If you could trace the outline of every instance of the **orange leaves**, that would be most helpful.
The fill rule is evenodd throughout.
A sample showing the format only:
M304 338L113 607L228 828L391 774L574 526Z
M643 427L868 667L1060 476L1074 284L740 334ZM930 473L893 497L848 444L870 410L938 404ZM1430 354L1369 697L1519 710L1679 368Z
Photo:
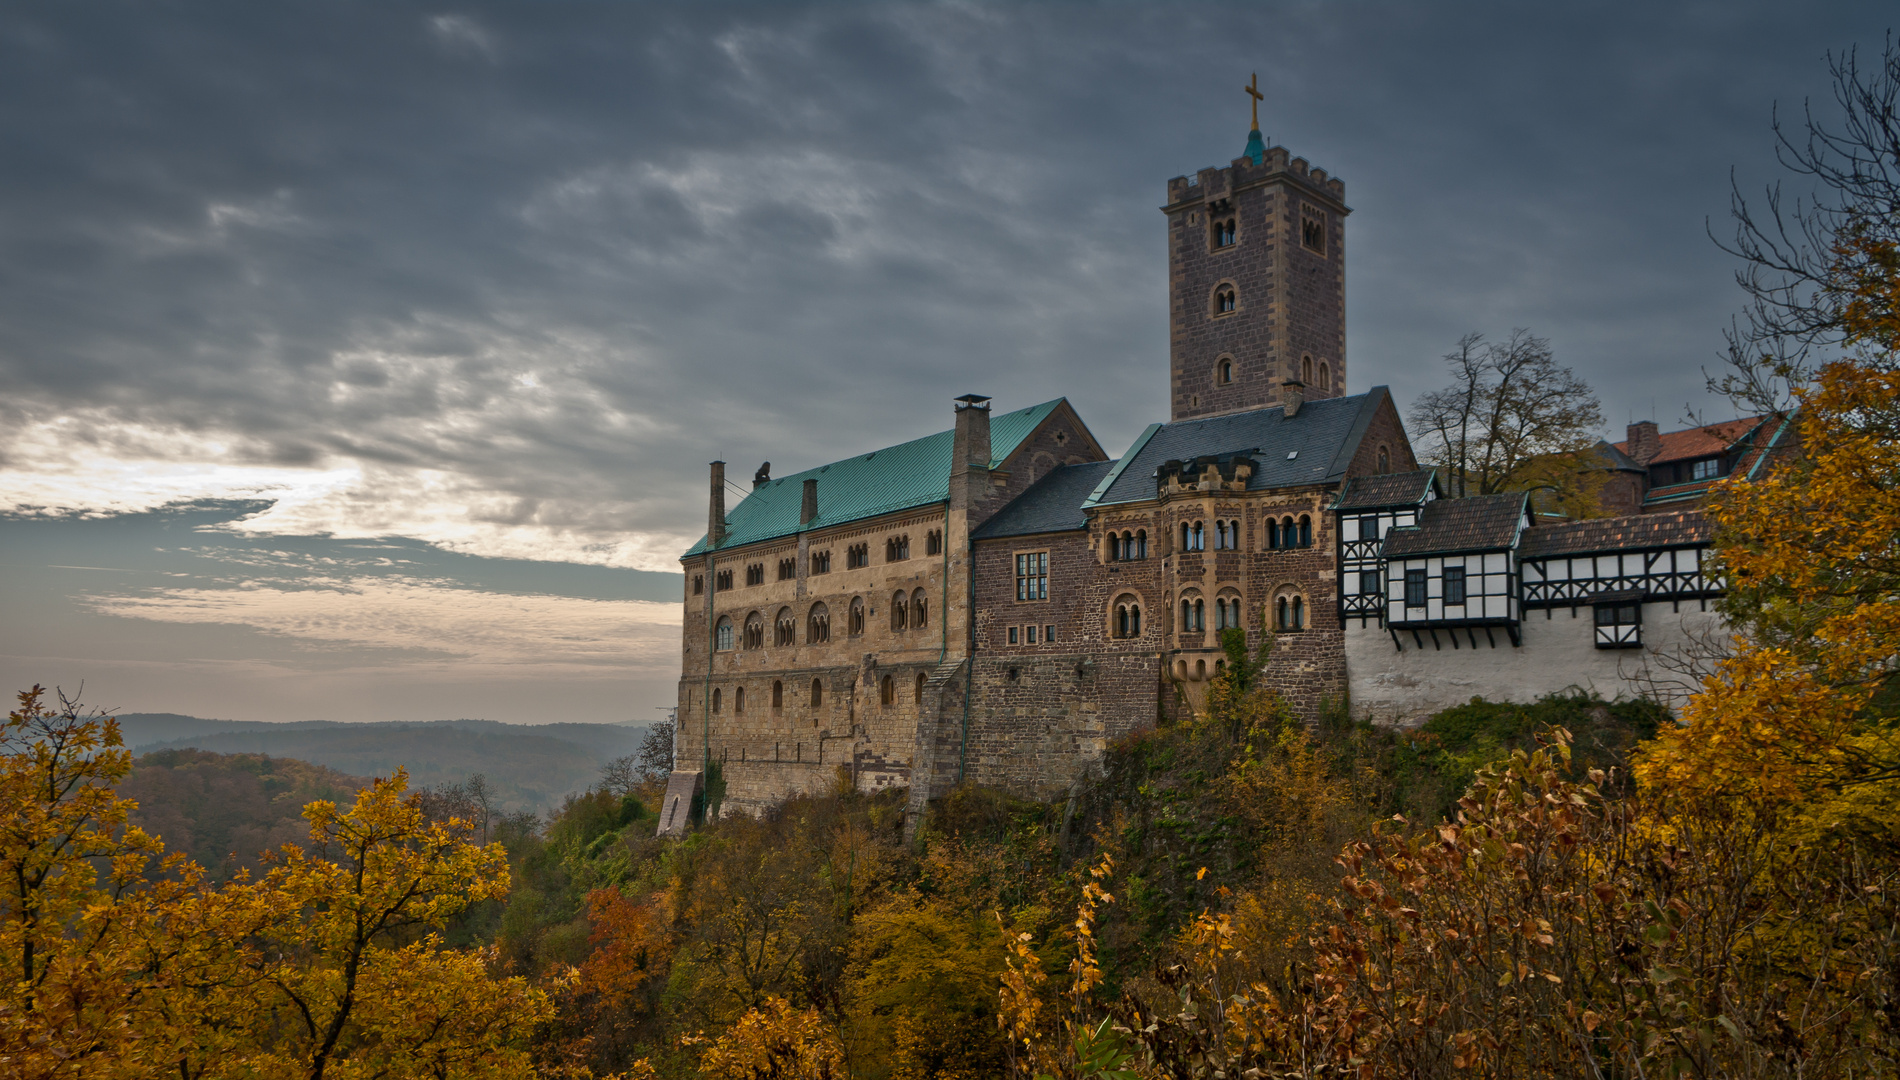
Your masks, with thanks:
M587 896L588 918L593 927L590 941L594 950L579 968L578 989L599 994L606 1003L622 1005L663 963L668 949L654 910L655 901L637 904L623 897L618 888L612 886L591 891Z

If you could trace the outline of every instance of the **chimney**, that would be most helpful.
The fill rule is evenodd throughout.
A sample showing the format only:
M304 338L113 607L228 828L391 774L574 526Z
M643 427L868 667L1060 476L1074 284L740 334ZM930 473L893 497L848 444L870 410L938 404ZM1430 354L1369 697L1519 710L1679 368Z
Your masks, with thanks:
M814 477L808 477L803 482L802 500L800 516L800 526L808 525L818 517L817 485L819 481Z
M1303 404L1304 392L1304 383L1296 379L1287 379L1281 385L1283 410L1285 418L1292 418L1299 412Z
M1645 467L1660 453L1660 440L1658 426L1654 421L1644 421L1627 425L1627 455L1639 465Z
M711 474L711 485L707 541L709 547L717 547L725 538L727 534L725 512L725 477L723 461L715 461L710 464Z
M991 454L989 397L968 393L956 399L952 470L949 480L952 506L968 511L988 496L988 476Z

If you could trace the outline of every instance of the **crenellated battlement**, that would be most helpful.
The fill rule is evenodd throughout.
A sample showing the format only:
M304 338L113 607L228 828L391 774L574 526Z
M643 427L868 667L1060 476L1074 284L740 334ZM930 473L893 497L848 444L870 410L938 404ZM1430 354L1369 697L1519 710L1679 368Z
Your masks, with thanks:
M1230 198L1239 190L1273 181L1291 178L1316 193L1328 196L1344 208L1344 182L1323 169L1312 167L1306 159L1292 156L1285 147L1273 146L1265 150L1261 163L1257 165L1248 157L1235 158L1229 165L1203 168L1192 176L1178 176L1168 181L1168 205L1162 209L1171 212L1196 203L1213 203L1223 198Z

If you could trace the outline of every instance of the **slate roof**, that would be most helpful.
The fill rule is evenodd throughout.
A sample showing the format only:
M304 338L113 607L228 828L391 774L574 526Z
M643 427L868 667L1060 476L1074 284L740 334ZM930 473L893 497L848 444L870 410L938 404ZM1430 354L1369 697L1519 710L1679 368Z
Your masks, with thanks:
M1105 505L1150 500L1157 496L1156 470L1166 461L1248 452L1258 463L1246 490L1261 490L1338 482L1380 404L1390 398L1387 388L1380 385L1361 395L1309 401L1290 419L1279 406L1226 415L1149 426L1103 480L1087 505Z
M1644 472L1644 467L1640 465L1619 447L1623 444L1613 444L1600 440L1594 449L1602 456L1610 470Z
M1428 470L1357 477L1351 481L1334 506L1335 510L1352 510L1404 506L1415 506L1423 502L1435 479L1435 470Z
M973 539L987 539L1086 529L1088 524L1083 502L1116 462L1104 461L1061 466L1038 480L973 532Z
M1697 510L1683 510L1603 519L1591 519L1533 528L1526 533L1520 544L1520 559L1536 559L1556 556L1709 544L1714 525Z
M719 547L725 549L947 500L954 430L946 431L775 479L750 492L727 510L728 534ZM991 413L992 468L1000 466L1065 399L1059 399L1023 409ZM800 525L804 478L817 477L819 516L811 523ZM708 550L704 535L681 558L688 558Z
M1388 532L1382 548L1387 558L1507 549L1516 544L1520 522L1524 519L1527 495L1521 491L1456 499L1438 499L1426 504L1419 512L1419 525L1393 528Z

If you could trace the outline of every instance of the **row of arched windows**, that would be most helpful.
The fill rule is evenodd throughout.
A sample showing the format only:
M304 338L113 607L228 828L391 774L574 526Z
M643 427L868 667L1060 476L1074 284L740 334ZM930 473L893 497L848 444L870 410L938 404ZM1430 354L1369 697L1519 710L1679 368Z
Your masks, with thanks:
M1273 629L1277 632L1296 632L1306 629L1307 613L1303 597L1296 595L1285 595L1276 600L1273 610ZM1215 628L1219 630L1231 628L1244 628L1243 601L1238 597L1223 596L1215 598ZM1180 602L1180 632L1187 633L1206 631L1205 601L1198 597L1184 597ZM1116 616L1119 625L1120 613L1118 609Z
M1109 561L1129 561L1146 559L1148 539L1145 530L1125 531L1118 534L1111 532L1108 537L1109 542L1108 555Z
M1319 361L1316 370L1314 358L1309 355L1301 357L1301 381L1307 385L1314 386L1323 391L1331 390L1332 374L1329 364L1325 361Z
M1311 515L1301 515L1296 519L1291 516L1267 521L1267 547L1272 550L1312 547L1313 529ZM1242 546L1241 523L1237 520L1217 520L1214 524L1214 550L1240 550ZM1204 550L1206 545L1206 528L1202 522L1182 522L1180 529L1180 549L1188 552ZM1141 534L1141 554L1132 556L1122 554L1126 549L1124 541L1131 535L1124 533L1120 539L1111 534L1110 560L1129 558L1146 558L1145 533Z
M719 651L731 651L736 646L748 650L764 648L766 621L760 612L752 612L736 627L732 616L722 616L714 629L714 648ZM890 606L892 631L928 628L929 602L925 589L899 591L893 595ZM816 644L830 641L829 607L821 601L811 605L803 620L806 644ZM798 645L799 619L789 606L780 609L773 622L773 645L779 647ZM849 603L846 632L851 636L860 636L865 632L867 608L862 597L854 597Z

